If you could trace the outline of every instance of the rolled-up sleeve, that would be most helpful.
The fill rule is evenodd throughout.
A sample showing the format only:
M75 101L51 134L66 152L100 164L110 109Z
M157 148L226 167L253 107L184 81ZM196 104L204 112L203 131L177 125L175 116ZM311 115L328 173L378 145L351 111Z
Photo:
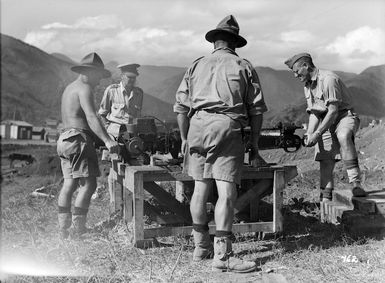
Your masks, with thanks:
M338 103L342 101L341 84L339 77L329 76L324 79L324 91L325 103L326 107L331 103Z
M189 83L188 85L189 77L189 70L187 70L176 93L176 101L173 107L173 111L177 113L183 114L187 114L189 112L191 104L190 102L189 91Z
M262 89L259 78L254 68L252 66L249 71L249 83L246 100L246 105L248 113L249 116L253 116L257 115L262 114L268 110L264 100Z
M101 103L100 102L100 107L98 113L98 114L104 117L107 116L108 113L110 113L111 105L111 101L109 93L110 93L110 89L109 87L105 90Z

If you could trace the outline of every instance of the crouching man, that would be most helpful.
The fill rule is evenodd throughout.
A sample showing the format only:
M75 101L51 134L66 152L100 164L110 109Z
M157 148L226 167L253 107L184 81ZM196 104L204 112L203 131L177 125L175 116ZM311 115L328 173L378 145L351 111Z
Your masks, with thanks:
M319 69L314 65L310 54L306 53L300 53L284 62L292 71L295 77L299 79L304 85L304 90L307 103L307 111L309 115L309 120L307 133L306 146L310 147L315 146L315 160L320 162L320 201L327 201L332 199L332 192L334 188L333 174L335 163L342 158L347 171L348 178L351 185L350 188L353 196L360 197L366 196L366 193L361 186L360 179L360 172L356 150L354 141L354 137L359 127L360 121L357 115L353 110L351 103L351 96L349 90L338 76L333 72Z
M79 74L78 78L66 87L62 96L61 105L61 111L64 127L57 142L57 151L61 160L61 164L64 180L63 186L58 197L58 217L60 234L61 238L67 238L69 235L69 229L72 223L75 236L79 236L86 232L86 218L90 203L91 197L96 188L96 177L100 175L96 151L94 146L92 136L94 132L105 144L108 149L111 153L117 153L119 149L117 142L110 138L97 116L95 109L94 102L93 90L100 80L111 75L109 71L105 69L101 58L95 53L91 53L83 58L81 64L71 68L71 70ZM75 201L73 213L71 213L71 203L73 194L79 187L79 191Z

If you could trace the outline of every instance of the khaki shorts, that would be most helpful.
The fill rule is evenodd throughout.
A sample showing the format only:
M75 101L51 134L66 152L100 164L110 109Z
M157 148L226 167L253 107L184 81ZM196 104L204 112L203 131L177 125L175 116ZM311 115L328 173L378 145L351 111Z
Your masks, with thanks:
M89 177L96 176L94 177L100 176L100 171L98 165L98 161L96 151L91 136L84 131L85 130L70 128L72 129L67 129L62 132L57 142L57 152L61 160L61 165L64 179L71 179Z
M188 174L196 180L213 179L226 181L240 184L244 155L244 147L242 139L241 128L240 124L227 116L223 114L210 113L203 111L197 111L190 121L190 125L188 135L188 139L189 153L187 157Z
M353 138L359 128L360 122L359 117L350 111L347 111L347 115L341 118L338 123L332 126L330 130L326 131L322 136L322 140L319 141L315 146L315 155L314 157L315 161L328 160L337 160L335 161L341 160L340 149L340 145L337 138L338 132L342 131L346 131L347 129L352 132Z

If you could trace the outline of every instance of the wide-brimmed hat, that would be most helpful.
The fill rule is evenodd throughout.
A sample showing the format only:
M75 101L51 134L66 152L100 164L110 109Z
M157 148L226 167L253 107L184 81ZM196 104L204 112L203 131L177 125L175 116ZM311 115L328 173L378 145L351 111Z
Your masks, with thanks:
M239 26L234 16L230 15L225 17L222 21L220 21L216 28L207 32L205 36L206 40L210 42L214 42L215 36L216 34L221 33L227 33L232 35L236 37L237 39L237 48L243 47L247 44L247 40L241 36L239 34Z
M81 60L81 64L71 67L71 70L77 73L83 74L84 71L93 71L100 72L102 73L104 78L110 77L111 76L111 72L104 68L104 64L102 60L98 54L94 52L87 55Z
M122 72L126 73L130 73L136 76L140 75L139 74L137 68L141 66L140 65L135 63L124 63L126 64L121 64L117 66L121 71Z

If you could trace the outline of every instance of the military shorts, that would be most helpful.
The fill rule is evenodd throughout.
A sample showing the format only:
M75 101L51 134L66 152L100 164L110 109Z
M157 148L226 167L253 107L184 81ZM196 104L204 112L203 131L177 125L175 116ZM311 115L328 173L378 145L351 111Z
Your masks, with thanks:
M98 161L96 152L91 135L82 129L70 128L62 131L57 142L57 152L61 160L61 165L64 179L71 179L89 177L96 177L100 176L100 171L98 165Z
M337 118L338 122L322 135L322 139L315 145L315 155L314 157L315 161L328 160L341 160L340 149L340 145L338 141L337 136L340 131L345 131L347 130L352 132L352 136L354 139L354 136L359 129L360 121L357 115L353 113L349 110L342 118Z
M196 180L212 179L226 181L240 184L244 155L244 147L242 139L241 127L240 123L223 114L211 113L203 111L197 111L191 119L188 134L188 145L189 149L187 158L188 174Z

